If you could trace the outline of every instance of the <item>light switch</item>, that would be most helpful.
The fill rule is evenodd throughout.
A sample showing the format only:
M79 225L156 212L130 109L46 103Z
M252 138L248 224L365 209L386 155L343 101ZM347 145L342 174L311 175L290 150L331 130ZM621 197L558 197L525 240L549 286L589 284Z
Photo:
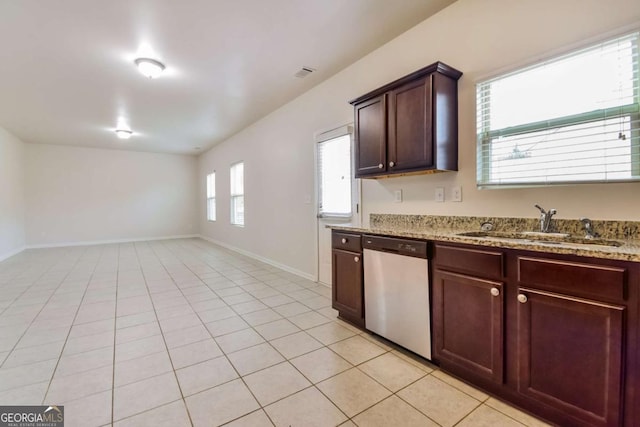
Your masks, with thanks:
M452 188L452 201L455 202L461 202L462 200L462 191L460 186L456 186Z
M402 191L401 189L399 190L395 190L394 193L394 202L397 203L401 203L402 201Z
M435 201L438 202L444 202L444 187L437 187L435 191Z

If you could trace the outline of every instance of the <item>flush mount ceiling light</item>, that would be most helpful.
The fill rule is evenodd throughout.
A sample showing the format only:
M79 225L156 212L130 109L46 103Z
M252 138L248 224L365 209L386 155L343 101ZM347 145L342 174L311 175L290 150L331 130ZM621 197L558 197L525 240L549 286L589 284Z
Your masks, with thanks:
M154 59L148 58L138 58L134 61L139 71L145 76L151 79L158 77L165 69L165 65L158 61Z
M115 130L116 135L121 139L129 139L132 135L132 131L128 129L123 129L119 128Z

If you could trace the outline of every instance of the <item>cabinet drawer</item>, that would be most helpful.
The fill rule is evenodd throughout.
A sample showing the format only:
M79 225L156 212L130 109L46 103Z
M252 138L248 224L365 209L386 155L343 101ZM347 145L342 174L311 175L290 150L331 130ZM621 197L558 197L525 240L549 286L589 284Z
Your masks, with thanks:
M535 286L536 288L592 298L602 298L619 301L625 299L626 269L619 267L579 263L556 260L526 257L518 257L518 280L520 284Z
M334 231L332 234L332 248L336 249L340 249L355 252L362 252L361 235L357 234L347 233Z
M500 252L481 249L458 247L439 244L435 245L435 263L439 268L467 273L487 278L502 278L504 274L504 254Z

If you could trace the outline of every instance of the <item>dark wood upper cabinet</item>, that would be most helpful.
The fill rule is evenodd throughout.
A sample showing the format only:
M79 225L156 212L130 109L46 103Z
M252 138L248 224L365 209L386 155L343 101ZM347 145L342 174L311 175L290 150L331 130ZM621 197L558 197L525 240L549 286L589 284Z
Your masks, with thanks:
M356 178L377 178L397 174L425 173L450 170L454 171L458 169L457 158L457 80L461 77L462 73L442 63L437 62L358 98L350 102L354 105L356 154Z

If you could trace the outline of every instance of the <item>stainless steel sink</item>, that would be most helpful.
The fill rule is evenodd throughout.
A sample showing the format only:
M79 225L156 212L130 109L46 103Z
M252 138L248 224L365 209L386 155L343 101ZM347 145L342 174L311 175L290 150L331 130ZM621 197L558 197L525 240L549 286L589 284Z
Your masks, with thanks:
M480 231L471 231L467 232L458 233L459 236L492 238L512 240L520 240L548 244L577 244L595 246L620 247L623 244L619 241L595 238L589 239L583 237L571 236L566 234L556 233L517 232Z

